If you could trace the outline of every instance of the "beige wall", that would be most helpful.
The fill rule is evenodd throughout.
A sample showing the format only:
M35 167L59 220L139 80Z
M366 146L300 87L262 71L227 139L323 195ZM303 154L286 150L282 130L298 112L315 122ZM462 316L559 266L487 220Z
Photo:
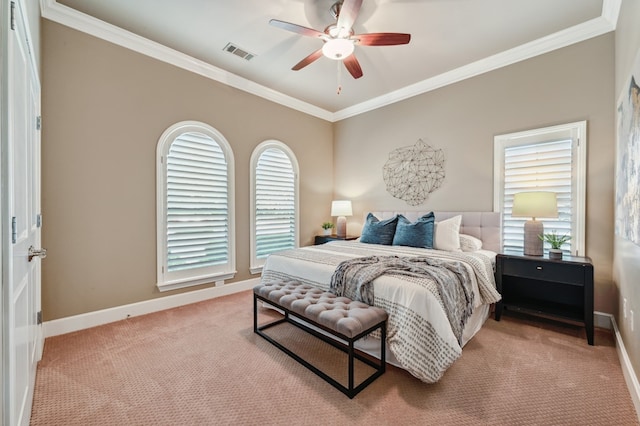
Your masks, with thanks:
M156 287L156 211L155 158L158 139L169 126L184 119L202 121L219 130L231 145L235 159L237 276L231 282L252 278L249 272L249 166L252 150L265 139L284 141L294 152L300 165L301 246L310 244L322 221L330 220L329 211L332 194L332 124L323 121L43 19L42 170L43 244L48 250L48 259L43 264L42 302L44 319L51 320L168 295L176 292L159 293Z
M353 199L354 213L350 226L356 229L360 227L364 213L371 210L493 210L493 143L495 135L583 120L588 121L587 208L587 253L595 264L595 309L611 313L616 305L612 290L613 216L614 112L612 108L614 73L614 35L609 34L528 60L373 111L337 123L335 127L335 195ZM446 176L442 187L430 195L424 205L414 208L386 193L381 170L391 150L413 144L420 138L444 150L446 159Z
M640 277L640 247L632 242L616 236L615 240L614 263L614 279L617 290L616 320L623 338L624 344L636 374L640 376L640 322L640 286L638 277ZM640 15L640 1L623 0L616 35L615 49L616 57L616 73L615 86L616 102L626 92L634 61L640 52L640 27L637 22ZM631 331L630 317L624 318L622 312L622 302L626 297L629 310L634 310L635 332ZM617 102L611 107L616 108Z

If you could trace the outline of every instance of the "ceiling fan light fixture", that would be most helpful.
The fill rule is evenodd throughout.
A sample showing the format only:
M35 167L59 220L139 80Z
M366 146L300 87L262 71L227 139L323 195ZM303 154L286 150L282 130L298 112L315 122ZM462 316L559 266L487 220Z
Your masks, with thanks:
M353 53L355 48L354 44L351 40L338 38L329 40L323 45L322 50L324 56L333 60L342 60L348 57Z
M292 67L293 71L298 71L324 56L330 59L343 62L344 66L354 79L362 78L363 74L362 69L354 53L355 45L362 46L390 46L408 44L411 38L411 34L397 33L375 33L355 34L353 28L361 7L363 0L332 0L336 2L330 7L336 22L326 27L323 32L289 22L271 19L269 24L281 29L311 38L323 40L324 45L304 58Z

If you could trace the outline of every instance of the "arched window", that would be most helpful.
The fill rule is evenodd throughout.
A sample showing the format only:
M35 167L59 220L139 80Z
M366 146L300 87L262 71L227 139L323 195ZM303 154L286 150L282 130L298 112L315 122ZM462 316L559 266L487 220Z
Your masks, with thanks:
M232 213L234 209L233 154L227 141L216 129L203 123L187 121L175 124L165 131L158 142L157 151L157 286L161 291L229 279L235 275L235 229Z
M275 252L298 247L298 165L294 153L282 142L272 140L261 143L253 152L251 162L252 203L251 208L251 264L250 269L252 273L259 273L268 255Z

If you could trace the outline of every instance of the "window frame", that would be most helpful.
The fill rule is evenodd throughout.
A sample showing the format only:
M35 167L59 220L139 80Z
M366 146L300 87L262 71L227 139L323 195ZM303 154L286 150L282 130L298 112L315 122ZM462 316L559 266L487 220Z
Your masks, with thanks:
M585 256L586 238L585 240L586 218L587 137L587 121L579 121L559 125L494 136L494 211L502 213L502 222L504 222L504 213L502 209L504 202L504 158L505 148L547 142L553 140L572 139L572 164L574 168L572 174L572 195L573 201L572 206L575 213L572 219L572 256ZM503 248L504 234L500 235L500 244Z
M276 140L266 140L259 144L253 151L250 161L250 170L251 176L250 181L251 187L250 198L251 202L250 207L250 270L251 274L257 274L261 273L266 259L257 259L256 222L256 170L258 161L263 153L267 150L272 148L281 150L286 154L290 161L294 172L294 185L295 197L294 206L295 210L294 223L295 234L294 237L294 244L295 248L299 248L299 218L300 214L299 209L299 167L297 159L293 151L283 142Z
M237 272L236 268L235 243L235 203L234 158L232 150L226 138L217 130L208 124L196 121L184 121L175 124L166 129L159 139L156 151L156 225L157 235L156 239L157 251L157 281L156 285L161 292L192 286L215 282L216 286L223 285L225 280L233 278ZM225 157L227 169L227 197L228 249L228 259L227 263L216 268L215 272L202 273L201 268L194 269L192 274L182 272L178 278L167 270L167 240L166 236L167 216L167 163L166 159L172 144L179 136L187 133L199 133L210 137L221 149Z

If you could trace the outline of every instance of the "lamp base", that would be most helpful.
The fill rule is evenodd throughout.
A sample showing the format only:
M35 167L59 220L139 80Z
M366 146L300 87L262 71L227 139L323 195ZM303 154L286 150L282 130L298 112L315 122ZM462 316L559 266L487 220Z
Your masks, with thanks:
M344 216L339 216L337 219L337 224L336 233L337 237L346 237L346 217Z
M530 220L525 223L524 228L524 254L534 256L543 256L543 242L539 236L543 234L544 230L543 222L534 220Z

